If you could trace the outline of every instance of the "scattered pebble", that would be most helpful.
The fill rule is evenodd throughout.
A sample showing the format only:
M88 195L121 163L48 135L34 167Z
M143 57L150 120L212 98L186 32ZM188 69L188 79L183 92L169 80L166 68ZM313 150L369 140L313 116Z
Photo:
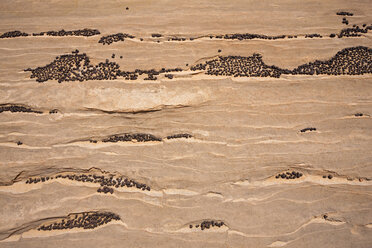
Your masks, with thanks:
M353 13L343 11L335 13L338 15L349 16L353 16Z
M299 178L303 176L303 174L299 172L291 171L293 172L280 173L274 177L277 179L295 179Z
M186 38L180 37L173 37L169 39L167 40L169 41L186 41Z
M344 17L342 21L343 24L348 25L349 23L349 21Z
M4 33L0 36L1 39L6 38L11 38L20 37L29 36L29 34L16 30L15 31L11 31Z
M219 228L223 226L224 224L224 222L222 221L216 221L213 220L209 221L204 221L199 225L199 224L195 226L195 228L199 228L200 225L200 227L201 230L208 229L212 227L219 227ZM193 228L193 226L191 225L189 225L189 228Z
M171 74L165 74L165 78L166 77L169 79L173 79L173 75Z
M300 130L300 132L314 131L315 131L318 129L311 127L307 128L305 128Z
M272 40L283 39L287 36L286 35L270 36L258 34L252 34L248 33L242 34L236 33L234 34L228 34L215 36L215 38L222 39L235 39L242 40L259 39ZM210 36L211 40L213 37L214 36Z
M99 30L95 29L90 29L84 28L86 29L78 30L66 31L63 29L59 31L51 31L36 33L31 34L34 36L45 36L43 35L52 36L83 36L88 37L101 34L100 33Z
M167 139L173 139L182 138L187 138L185 139L190 138L193 136L191 134L183 133L182 134L178 134L167 136Z
M106 36L101 37L98 43L102 43L104 46L105 44L109 45L115 42L124 41L126 37L132 39L136 37L128 34L122 33L116 33L118 34L114 34Z
M150 134L138 133L134 134L126 133L122 135L113 135L107 138L102 140L102 142L116 142L114 143L121 141L131 141L135 140L138 142L158 141L163 141L161 140L163 139Z
M323 37L319 34L315 34L317 33L313 34L307 34L306 33L305 38L321 38Z

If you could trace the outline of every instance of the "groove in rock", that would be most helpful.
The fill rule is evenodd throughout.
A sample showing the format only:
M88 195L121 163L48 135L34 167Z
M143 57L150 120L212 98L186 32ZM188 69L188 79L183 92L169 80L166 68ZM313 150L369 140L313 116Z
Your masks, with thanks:
M164 141L162 137L158 137L151 134L143 133L126 133L122 134L117 134L109 136L108 137L101 140L101 142L105 143L109 142L113 143L120 142L159 142ZM175 134L167 136L164 139L179 139L184 138L188 139L194 137L190 134L186 133L182 133L178 134ZM91 143L96 143L99 141L96 139L89 139L90 144Z
M129 188L134 187L138 189L150 191L152 189L147 185L136 181L123 176L117 173L112 173L104 172L95 168L93 168L85 172L64 172L47 175L35 177L30 177L24 182L27 184L33 184L42 183L59 179L65 179L78 182L85 183L92 183L99 184L101 187L105 187L103 191L100 187L97 192L102 193L100 192L107 193L111 191L113 192L113 188L125 187ZM107 188L110 189L106 192Z
M41 114L44 112L37 110L35 110L30 107L24 105L16 104L0 104L0 113L5 112L10 112L14 113L17 112L34 113Z
M104 225L114 220L120 220L119 216L111 212L84 212L71 214L67 216L54 221L52 223L48 222L44 223L37 228L38 231L47 231L58 230L78 228L89 229L93 229L99 226Z
M269 66L264 63L261 55L256 53L249 57L237 56L220 56L214 59L196 65L191 67L191 71L201 70L207 75L243 77L271 77L278 78L283 74L290 74L295 75L299 74L312 75L316 74L339 75L362 75L368 73L372 73L372 49L361 46L357 47L345 48L340 51L333 57L329 60L323 61L318 60L299 66L293 70L283 69L277 67L273 65ZM154 69L149 70L121 71L119 65L106 59L106 62L101 62L97 65L91 65L89 57L84 53L80 55L78 49L71 54L58 56L53 62L43 67L38 67L34 69L29 68L24 70L32 72L30 78L36 78L36 82L44 82L50 80L56 80L60 83L66 81L107 80L114 80L118 78L123 78L126 80L136 80L140 75L144 74L148 76L143 80L157 80L156 76L162 73L175 72L183 71L181 68L156 70Z

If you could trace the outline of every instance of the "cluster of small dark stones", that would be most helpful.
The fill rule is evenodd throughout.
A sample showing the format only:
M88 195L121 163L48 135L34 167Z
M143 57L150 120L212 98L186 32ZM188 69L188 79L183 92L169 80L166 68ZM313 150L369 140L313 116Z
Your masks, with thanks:
M17 141L17 144L18 146L23 144L21 141Z
M129 142L135 140L138 142L142 142L157 141L159 142L163 140L162 138L158 137L155 136L151 134L139 133L132 134L130 133L124 133L126 134L118 135L114 135L107 137L101 141L106 143L109 142L117 143L115 142ZM183 133L179 134L176 134L167 136L166 139L190 138L193 137L191 134ZM90 138L89 142L92 143L96 143L99 141Z
M147 77L143 79L145 80L157 80L157 77L155 76L162 74L160 73L178 72L183 70L181 68L177 68L169 69L162 68L161 70L157 70L153 69L149 70L143 70L137 69L136 68L135 73L139 75L146 74L147 74ZM169 78L169 73L167 77ZM173 74L172 77L173 79Z
M186 41L186 38L180 37L173 37L169 39L167 40L169 41ZM191 37L190 40L193 40Z
M280 173L274 177L277 179L281 179L279 178L286 179L296 179L302 177L303 174L299 172L291 171L293 172Z
M154 38L158 38L162 37L162 35L157 33L154 33L150 35Z
M99 30L95 29L88 29L87 28L80 30L76 30L66 31L63 29L59 31L51 31L36 33L31 34L34 36L41 36L45 35L50 36L83 36L87 37L91 36L98 35L100 34Z
M303 74L312 75L316 74L339 75L360 75L368 73L372 73L372 49L367 47L359 46L357 47L346 48L340 51L333 57L329 60L325 61L321 61L317 60L300 66L296 68L292 71L292 74Z
M4 33L0 36L0 38L12 38L24 36L29 36L29 34L16 30L15 31L11 31Z
M208 229L212 227L221 227L225 224L224 223L223 221L213 221L215 220L207 221L208 220L204 221L199 225L200 224L195 225L195 228L199 228L200 226L201 230ZM193 228L193 225L189 225L189 228Z
M114 42L124 41L126 37L132 39L136 37L129 34L123 33L116 33L118 34L107 35L109 36L104 36L100 38L99 43L102 43L103 45L107 44L108 45L112 44Z
M58 113L58 110L57 109L53 109L49 111L49 114L53 114Z
M334 177L330 174L328 175L323 175L323 179L324 178L332 179Z
M360 37L362 33L363 34L368 33L369 30L372 30L372 25L367 26L367 24L363 24L361 29L358 25L356 25L354 24L352 28L348 28L342 29L338 35L338 38L347 37ZM353 16L353 13L345 12L337 12L337 15L349 16ZM347 17L343 17L342 22L343 24L348 25L349 25L349 21L345 18ZM335 34L330 34L333 35L329 37L335 37Z
M119 176L119 177L111 175L109 176L101 176L93 174L67 174L65 175L58 175L54 177L52 176L47 176L31 178L27 179L25 183L28 184L37 183L60 178L65 179L73 180L81 182L88 182L100 184L101 187L115 187L117 188L126 186L127 187L135 187L139 189L150 191L150 186L142 183L137 182L134 180L126 178ZM105 191L100 191L103 192Z
M99 193L105 193L105 194L109 193L113 194L113 188L110 188L106 186L101 187L103 188L98 188L97 191Z
M80 82L88 80L114 80L121 76L126 80L136 80L140 75L144 74L148 76L143 80L155 80L157 79L156 75L163 73L183 71L179 68L167 69L163 68L160 70L150 69L152 70L145 70L137 69L131 72L127 71L121 71L119 65L114 62L110 62L107 58L105 62L101 62L97 65L90 64L90 59L85 53L79 54L79 49L70 54L58 56L53 62L43 67L38 67L34 69L29 68L24 71L31 71L31 75L30 78L36 78L36 82L44 82L50 80L56 80L60 83L66 81L80 81Z
M312 127L308 127L308 128L301 129L300 132L314 131L318 130L317 129Z
M47 225L40 226L37 230L40 231L45 231L58 230L78 228L89 229L93 229L97 227L108 223L114 220L120 220L119 216L113 213L107 212L86 212L81 214L82 215L76 214L73 219L70 217L64 218L60 221Z
M207 75L223 76L246 77L272 77L279 78L281 74L289 74L292 72L289 70L281 69L275 66L269 66L265 64L262 60L262 55L254 53L253 56L246 57L240 56L219 56L218 58L201 63L191 67L191 71L200 70L206 70Z
M178 134L167 136L167 139L172 139L185 138L187 139L192 137L192 136L191 134L183 133L182 134Z
M316 74L339 75L360 75L372 72L372 49L360 46L356 47L346 48L340 51L332 58L326 61L317 61L302 65L293 70L283 69L273 66L269 66L264 63L260 54L254 54L248 57L238 56L219 56L218 58L201 63L191 67L191 71L204 70L207 75L243 77L273 77L278 78L283 74L303 74L312 75ZM32 71L30 78L36 78L36 82L44 82L50 80L57 80L58 82L69 81L104 80L114 80L121 77L127 80L136 80L140 75L144 74L148 76L143 80L157 80L157 75L164 73L168 73L167 77L171 79L169 72L175 72L184 71L180 68L155 70L156 69L146 70L137 69L134 71L121 71L120 67L117 63L107 60L96 65L90 64L89 57L84 53L80 55L78 49L71 54L59 56L51 63L43 67L38 67L34 69L29 68L24 71Z
M345 17L342 19L342 23L346 25L350 24L349 23L349 22Z
M96 181L94 182L100 183L101 187L105 187L103 188L103 192L101 188L101 192L106 193L107 189L105 188L112 187L118 188L121 187L126 187L130 188L131 187L135 187L144 191L146 190L149 191L151 190L150 186L146 185L147 184L137 182L134 180L126 178L120 177L115 177L111 176L106 178L107 177L101 176L96 176ZM109 192L113 191L109 188Z
M83 77L80 75L82 70L81 67L86 68L89 64L89 60L88 56L84 53L80 55L78 49L70 55L63 55L59 56L51 63L43 67L38 67L34 69L29 68L24 70L33 72L29 78L36 78L36 82L43 82L55 79L59 82L66 81L73 81L77 80L82 81ZM84 62L83 65L80 63Z
M114 62L109 62L107 59L105 62L101 62L95 66L90 64L89 57L84 53L80 55L78 49L70 55L62 55L58 57L51 63L43 67L38 67L34 69L29 68L24 71L32 71L30 78L36 78L36 82L44 82L50 80L56 80L60 83L64 81L79 81L81 82L87 80L113 80L117 78L120 74L119 65Z
M158 141L162 141L162 139L151 134L139 133L132 134L128 133L124 133L126 134L118 135L114 135L102 140L102 142L112 142L127 141L131 141L135 140L138 142Z
M337 15L348 16L353 16L353 13L342 11L336 13Z
M109 193L113 194L113 188L110 187L114 187L116 188L123 187L129 187L127 188L135 187L142 190L143 191L149 191L151 190L150 186L147 185L142 183L137 182L134 180L129 179L121 177L112 177L106 178L102 176L101 177L97 177L98 181L99 183L100 181L101 188L98 188L97 192L106 194Z
M339 38L346 37L360 37L362 33L363 34L368 33L369 30L372 30L372 25L366 26L368 25L364 24L363 25L364 28L360 28L359 26L355 25L354 27L350 28L342 29L340 33L338 35Z
M169 79L173 79L173 75L171 74L165 74L164 76L168 78Z
M305 38L321 38L323 37L319 34L315 33L313 34L307 34L306 33Z
M353 115L357 117L361 117L365 114L361 113L357 113Z
M44 177L31 178L27 179L25 183L27 184L31 184L33 183L35 184L41 182L46 182L46 181L54 179L54 177L44 176L46 177L42 176Z
M23 112L32 113L36 113L40 114L44 112L33 110L30 108L18 105L10 105L6 104L8 105L0 105L0 113L8 111L11 112Z
M242 34L237 33L235 34L229 34L213 36L210 36L211 40L214 37L218 39L236 39L240 40L253 39L263 39L272 40L283 39L287 36L286 35L270 36L258 34L252 34L248 33Z

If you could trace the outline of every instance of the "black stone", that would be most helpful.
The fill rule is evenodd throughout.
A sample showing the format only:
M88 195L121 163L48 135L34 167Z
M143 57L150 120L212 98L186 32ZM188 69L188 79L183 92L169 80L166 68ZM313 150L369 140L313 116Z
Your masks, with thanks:
M308 127L310 128L305 128L300 130L300 132L314 131L318 130L316 128Z

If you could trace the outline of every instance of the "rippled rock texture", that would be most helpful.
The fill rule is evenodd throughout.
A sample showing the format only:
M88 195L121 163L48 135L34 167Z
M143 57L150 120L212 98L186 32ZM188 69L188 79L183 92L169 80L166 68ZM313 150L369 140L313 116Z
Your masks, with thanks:
M278 1L178 1L119 1L109 0L49 1L1 0L0 5L1 15L0 42L0 247L59 247L63 248L100 247L208 247L359 248L370 248L372 243L372 118L372 15L372 5L368 0L348 1L343 0L311 1L286 0Z

